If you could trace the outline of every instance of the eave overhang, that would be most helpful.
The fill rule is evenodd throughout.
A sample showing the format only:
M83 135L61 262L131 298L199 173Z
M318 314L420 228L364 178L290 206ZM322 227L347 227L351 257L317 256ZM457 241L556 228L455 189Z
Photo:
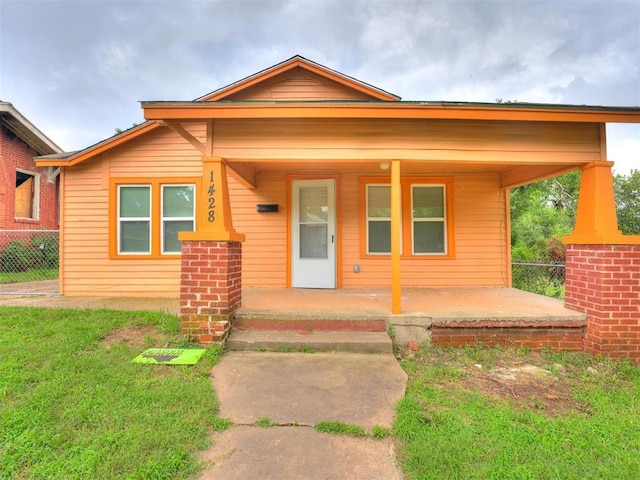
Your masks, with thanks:
M148 121L102 141L83 150L75 152L71 152L55 155L48 155L34 158L38 166L72 166L105 152L110 149L129 141L159 127L159 123L154 121Z
M453 120L547 122L633 123L640 123L640 107L611 107L537 104L505 104L438 102L250 102L171 101L141 101L146 122L78 152L70 152L66 154L36 157L37 164L41 166L73 166L157 128L164 122L194 122L219 119L237 119L316 118L425 119L448 119Z
M0 123L7 127L23 141L32 148L39 154L56 154L62 152L62 149L37 128L25 117L9 102L0 102Z
M423 119L484 120L610 123L640 123L640 107L612 107L566 106L527 104L479 104L408 102L235 102L194 102L146 101L141 103L146 120L166 120L185 122L218 119L316 118Z

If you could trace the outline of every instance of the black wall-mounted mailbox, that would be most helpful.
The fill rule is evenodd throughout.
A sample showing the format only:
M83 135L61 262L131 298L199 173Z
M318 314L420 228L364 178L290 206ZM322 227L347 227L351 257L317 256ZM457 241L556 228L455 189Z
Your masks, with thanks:
M274 212L278 212L278 204L258 204L257 207L257 212L259 213Z

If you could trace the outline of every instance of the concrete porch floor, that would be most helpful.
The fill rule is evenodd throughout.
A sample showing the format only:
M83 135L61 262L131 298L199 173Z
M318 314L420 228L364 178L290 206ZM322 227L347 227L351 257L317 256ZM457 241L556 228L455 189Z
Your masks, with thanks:
M586 315L564 307L564 301L511 288L488 287L449 288L402 288L402 314L392 316L390 289L378 288L347 288L332 290L256 288L243 288L242 306L236 313L240 316L251 315L274 316L282 315L297 316L322 316L326 318L364 318L373 316L399 323L402 319L421 318L436 321L460 321L489 320L506 321L513 318L532 321L583 320Z
M264 329L281 330L279 324L290 323L284 329L290 329L292 323L308 324L323 328L321 324L313 325L312 321L324 321L333 322L331 329L340 329L335 323L366 321L384 321L387 327L393 326L394 343L404 344L410 341L422 342L431 338L430 329L432 325L444 325L476 327L489 324L503 327L524 325L546 327L577 325L586 323L587 315L565 308L563 301L511 288L486 287L466 288L403 288L402 293L402 314L392 315L390 289L376 288L348 288L335 290L243 288L242 306L236 313L236 325L241 328L252 328L252 322L265 325ZM237 330L230 338L241 336L241 331Z
M428 319L432 321L462 321L489 320L506 321L513 319L532 321L560 321L583 320L587 317L579 312L565 308L563 301L511 288L490 287L444 288L402 288L402 314L391 315L390 288L347 288L332 290L265 288L246 287L242 292L242 307L237 311L238 316L297 317L308 317L321 316L328 319L357 319L374 317L400 323L405 322L412 323L412 319ZM58 308L107 308L121 310L148 310L179 314L179 299L172 298L111 297L87 296L80 297L60 296L40 296L36 295L0 295L0 305L36 306Z

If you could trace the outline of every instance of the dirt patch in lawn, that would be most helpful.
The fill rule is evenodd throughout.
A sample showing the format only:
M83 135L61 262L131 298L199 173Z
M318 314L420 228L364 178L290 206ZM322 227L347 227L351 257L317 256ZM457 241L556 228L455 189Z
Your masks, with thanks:
M453 350L444 351L422 349L419 353L405 352L405 357L424 365L438 365L458 372L454 379L446 374L441 381L434 382L444 388L457 389L479 393L487 397L510 403L520 408L539 411L550 416L559 416L571 411L588 414L590 410L590 405L575 400L574 389L577 379L575 373L558 363L550 362L548 358L536 353L524 353L515 351L481 350Z
M103 338L101 343L106 349L110 349L113 345L118 343L134 347L143 347L156 342L160 338L160 334L155 326L139 326L135 327L128 327L116 329L113 330Z
M569 411L588 412L588 406L575 401L573 389L562 373L551 371L528 363L519 365L496 367L484 370L476 367L468 368L467 373L461 380L464 389L479 391L488 396L509 402L523 408L538 410L552 416L561 415Z

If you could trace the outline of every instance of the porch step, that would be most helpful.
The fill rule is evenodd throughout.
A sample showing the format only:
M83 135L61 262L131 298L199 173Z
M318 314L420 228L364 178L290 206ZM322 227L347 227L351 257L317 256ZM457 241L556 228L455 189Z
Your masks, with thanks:
M392 342L386 332L322 331L314 331L310 333L303 333L292 331L246 330L234 328L226 343L227 350L244 351L250 350L255 351L308 352L338 352L361 353L382 353L389 354L393 353Z
M236 313L233 322L234 329L273 331L289 331L302 333L323 332L386 332L386 319L371 317L364 315L357 319L355 315L351 315L347 319L336 316L332 317L328 315L323 316L313 315L279 313L274 315L262 314L248 314Z

